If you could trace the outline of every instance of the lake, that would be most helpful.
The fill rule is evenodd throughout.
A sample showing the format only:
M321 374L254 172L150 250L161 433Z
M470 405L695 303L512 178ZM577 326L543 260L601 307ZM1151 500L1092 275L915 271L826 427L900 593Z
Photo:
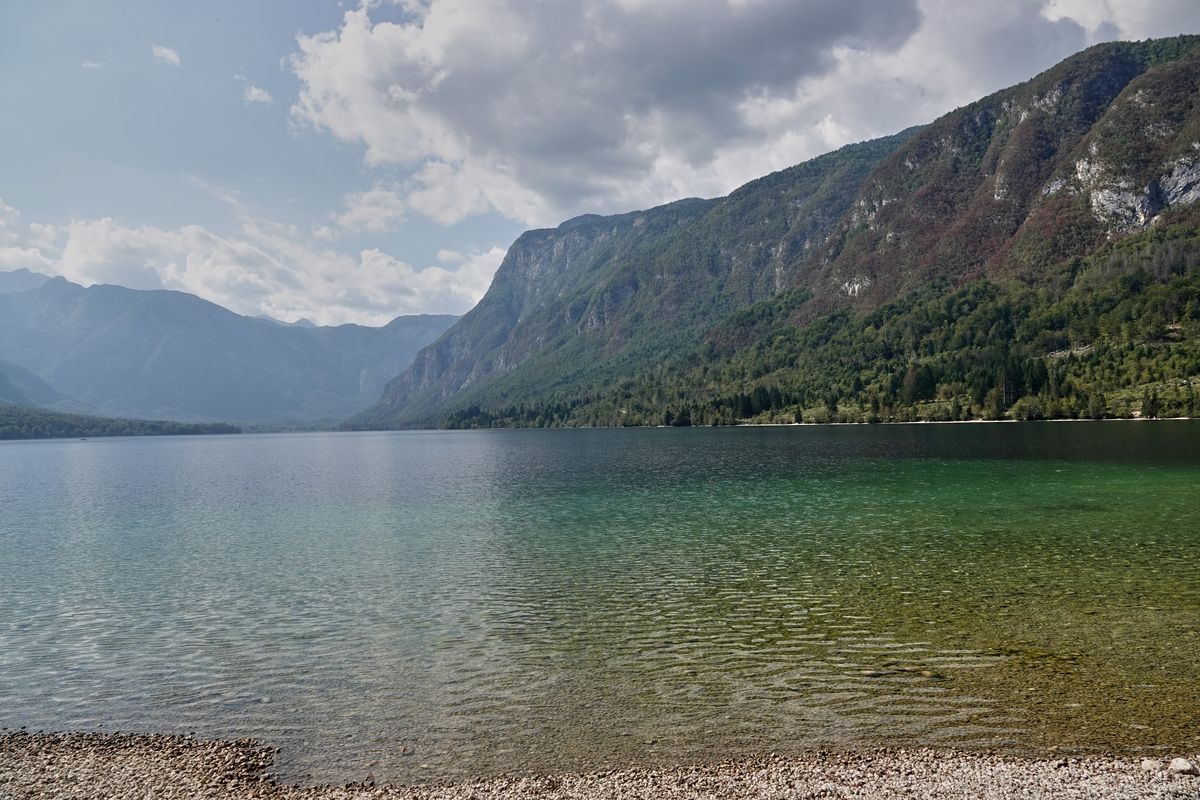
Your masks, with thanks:
M1200 425L1191 421L646 430L542 430L264 435L0 443L0 727L194 732L205 737L252 736L281 747L279 769L288 780L322 782L365 778L410 782L491 774L704 760L775 751L908 745L999 749L1012 752L1195 749L1200 739Z

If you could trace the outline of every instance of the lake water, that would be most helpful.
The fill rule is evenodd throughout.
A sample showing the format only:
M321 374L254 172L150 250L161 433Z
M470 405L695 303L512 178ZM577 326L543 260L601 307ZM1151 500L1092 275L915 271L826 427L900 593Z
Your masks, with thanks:
M827 746L930 745L1009 750L1198 749L1200 730L1200 423L1110 423L510 432L506 431L280 435L5 443L0 446L0 726L194 732L204 736L253 736L282 747L280 770L291 780L321 782L364 778L419 781L496 773L687 761Z

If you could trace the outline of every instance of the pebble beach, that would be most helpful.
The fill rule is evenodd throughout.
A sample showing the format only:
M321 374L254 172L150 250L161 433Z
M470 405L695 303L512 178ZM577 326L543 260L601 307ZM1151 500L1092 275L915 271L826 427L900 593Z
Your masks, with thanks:
M1199 759L1194 756L1159 760L1100 757L1025 759L997 755L915 749L850 753L814 752L801 756L769 756L755 760L658 769L633 769L580 774L501 777L468 782L422 786L375 785L371 780L342 786L296 786L279 782L271 772L275 749L252 740L206 741L184 736L99 733L32 733L20 731L0 733L0 800L142 798L224 800L265 797L274 800L365 800L370 797L415 800L494 800L504 798L689 800L693 798L958 798L1104 798L1154 798L1184 800L1200 798Z

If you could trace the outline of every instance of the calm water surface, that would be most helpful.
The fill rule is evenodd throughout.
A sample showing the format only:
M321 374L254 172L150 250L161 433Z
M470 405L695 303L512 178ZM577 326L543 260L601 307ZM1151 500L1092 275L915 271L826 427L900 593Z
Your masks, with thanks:
M292 780L324 782L363 778L418 781L492 773L699 760L776 750L911 744L1012 750L1191 748L1200 743L1200 423L1164 422L683 430L511 431L291 435L5 443L0 446L0 726L196 732L206 736L254 736L283 747L280 768Z

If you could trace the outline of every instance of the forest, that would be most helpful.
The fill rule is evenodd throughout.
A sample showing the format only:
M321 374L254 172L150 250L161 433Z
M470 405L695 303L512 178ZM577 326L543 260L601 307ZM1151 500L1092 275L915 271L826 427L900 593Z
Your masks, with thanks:
M801 323L811 293L792 289L735 313L680 357L646 373L624 377L606 391L568 392L541 403L489 409L474 405L445 416L444 427L534 426L721 425L752 423L1079 419L1197 416L1197 387L1200 377L1200 233L1184 220L1118 241L1087 259L1071 259L1059 272L1059 279L1034 284L1016 279L937 283L871 311L838 310Z
M0 440L63 438L82 438L116 436L192 435L205 434L229 434L242 432L239 427L223 423L190 423L156 420L144 420L109 418L56 412L16 405L0 404Z

